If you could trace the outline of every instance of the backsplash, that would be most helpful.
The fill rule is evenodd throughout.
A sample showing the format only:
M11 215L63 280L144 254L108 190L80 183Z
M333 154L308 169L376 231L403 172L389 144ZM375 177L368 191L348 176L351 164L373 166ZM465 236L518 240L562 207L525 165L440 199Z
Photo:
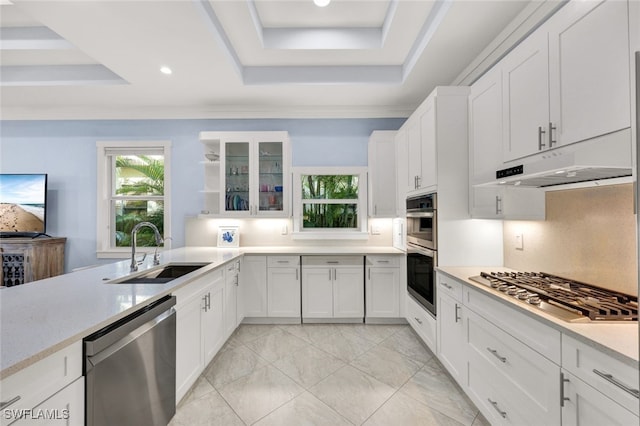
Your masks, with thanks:
M185 219L185 246L216 246L218 226L238 226L240 237L240 246L337 246L392 246L392 219L369 219L369 238L365 240L308 240L292 239L292 223L290 219L272 219L268 218L252 219L216 219L189 217ZM372 235L371 229L376 228L377 235ZM282 234L286 229L286 234Z
M546 193L546 221L504 221L504 266L518 270L546 272L633 295L638 293L638 271L636 237L636 218L633 211L633 184L624 184L570 190L550 191ZM523 235L523 250L516 249L516 237L519 233Z

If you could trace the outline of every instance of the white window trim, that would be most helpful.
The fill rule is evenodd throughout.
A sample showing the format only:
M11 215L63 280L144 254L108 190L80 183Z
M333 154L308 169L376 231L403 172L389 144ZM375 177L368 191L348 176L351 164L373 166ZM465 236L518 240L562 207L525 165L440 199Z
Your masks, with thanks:
M157 148L162 150L164 154L164 231L165 245L160 250L166 250L171 249L171 141L166 140L162 141L96 141L97 153L97 180L96 243L96 254L98 258L128 258L132 252L130 247L111 248L111 217L109 200L110 196L109 192L111 184L108 180L111 174L110 156L105 154L107 149L148 149ZM149 250L148 246L145 250Z
M350 240L365 240L369 238L368 230L367 199L367 193L368 189L367 180L367 167L292 167L293 177L293 183L292 187L293 195L293 229L292 238L300 240L307 239ZM301 175L358 175L358 198L357 203L359 223L359 229L324 229L304 230L302 227L302 215L303 207L301 179ZM347 202L351 200L340 200Z

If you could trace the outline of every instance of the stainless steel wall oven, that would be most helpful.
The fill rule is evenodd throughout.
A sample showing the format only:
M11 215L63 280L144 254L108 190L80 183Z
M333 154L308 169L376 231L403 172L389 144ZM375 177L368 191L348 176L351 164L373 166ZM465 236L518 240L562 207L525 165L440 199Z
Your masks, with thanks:
M407 199L407 285L409 294L424 307L435 317L436 313L436 293L435 270L437 263L437 194L428 194Z

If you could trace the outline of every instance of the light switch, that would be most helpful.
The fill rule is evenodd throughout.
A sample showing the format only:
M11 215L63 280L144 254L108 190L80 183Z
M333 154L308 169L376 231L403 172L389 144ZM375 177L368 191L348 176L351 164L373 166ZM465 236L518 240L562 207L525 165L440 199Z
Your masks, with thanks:
M281 235L287 235L288 233L288 227L287 225L283 225L281 229Z
M380 227L379 225L372 225L371 228L371 234L374 235L380 235L381 232Z
M518 250L523 250L523 234L521 233L519 233L515 235L515 249Z

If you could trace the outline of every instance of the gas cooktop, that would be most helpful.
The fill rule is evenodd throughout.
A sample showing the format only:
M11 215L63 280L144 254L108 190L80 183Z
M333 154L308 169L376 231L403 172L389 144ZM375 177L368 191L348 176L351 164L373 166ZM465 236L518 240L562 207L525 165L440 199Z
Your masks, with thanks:
M528 304L566 321L575 322L606 321L638 321L638 301L636 297L541 272L481 272L480 276L469 277L472 281L480 283L511 296L523 303Z

